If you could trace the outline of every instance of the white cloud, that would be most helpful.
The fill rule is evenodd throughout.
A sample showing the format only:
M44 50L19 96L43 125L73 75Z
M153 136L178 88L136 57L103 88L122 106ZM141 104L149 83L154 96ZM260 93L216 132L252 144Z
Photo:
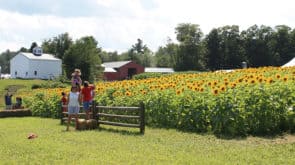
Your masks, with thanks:
M78 8L65 7L57 1L53 1L51 6L48 5L48 12L38 13L25 12L24 9L10 11L11 7L7 9L0 7L0 52L7 50L5 49L17 50L21 47L29 47L32 42L42 43L42 40L54 37L61 33L68 32L73 39L77 39L83 36L90 35L94 36L104 50L110 50L127 51L137 40L137 38L141 38L146 45L154 51L160 46L165 45L167 36L175 40L174 28L180 23L188 23L199 24L204 33L208 34L211 29L227 25L239 25L241 31L255 24L273 26L283 24L295 28L295 15L293 12L295 9L295 3L291 0L258 0L222 0L171 0L123 0L86 0L84 1L75 1L75 6L85 3L89 12L83 11L79 14L81 10ZM40 6L36 11L43 9L47 6ZM48 0L44 0L44 4L50 4ZM70 15L73 11L68 10L75 10L75 15Z

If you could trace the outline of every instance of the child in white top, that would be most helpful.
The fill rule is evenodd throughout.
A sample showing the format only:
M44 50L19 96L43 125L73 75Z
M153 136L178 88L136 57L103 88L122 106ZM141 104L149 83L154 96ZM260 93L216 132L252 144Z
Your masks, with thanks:
M69 130L69 126L72 118L73 116L75 119L75 125L77 129L78 119L78 115L80 108L81 97L77 87L71 87L71 90L68 96L68 115L67 130L66 128L67 132Z

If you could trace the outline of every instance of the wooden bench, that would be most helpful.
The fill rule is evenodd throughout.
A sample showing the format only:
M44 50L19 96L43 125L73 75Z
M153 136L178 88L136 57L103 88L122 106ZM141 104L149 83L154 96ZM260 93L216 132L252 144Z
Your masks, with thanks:
M142 102L139 107L129 107L109 106L95 106L94 114L96 114L95 116L99 127L100 124L110 125L114 126L131 127L138 128L140 129L140 133L144 134L145 128L145 110L144 105ZM132 119L136 121L136 123L128 121L128 120ZM132 113L134 114L130 114L130 112Z

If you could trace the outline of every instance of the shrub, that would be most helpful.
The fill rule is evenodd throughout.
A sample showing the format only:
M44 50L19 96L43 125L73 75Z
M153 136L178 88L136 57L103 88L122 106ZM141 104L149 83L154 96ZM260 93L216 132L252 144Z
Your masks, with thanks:
M44 93L40 92L41 93L36 93L33 97L27 98L24 99L24 103L31 109L33 117L34 116L47 117L56 118L60 118L61 105L59 96L57 95L53 95L50 97L46 96Z
M31 88L32 89L37 89L42 87L41 84L33 84Z
M143 73L139 74L135 75L134 74L133 79L137 80L151 78L155 78L160 77L164 74L160 73Z

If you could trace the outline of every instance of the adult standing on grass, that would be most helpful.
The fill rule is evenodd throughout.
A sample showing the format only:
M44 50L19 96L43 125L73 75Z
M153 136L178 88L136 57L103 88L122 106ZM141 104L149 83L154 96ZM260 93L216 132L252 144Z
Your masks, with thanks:
M88 81L84 81L82 91L81 91L83 103L83 109L85 110L86 116L86 120L89 120L90 118L90 113L89 115L90 109L90 107L92 99L92 89L89 85L89 82Z
M12 109L12 97L13 95L8 93L8 91L5 96L5 101L6 109L8 110Z
M69 131L69 127L72 117L76 118L75 119L75 126L77 129L78 121L78 115L80 108L81 96L78 90L78 87L71 87L71 90L68 96L68 116L67 129L65 130Z

